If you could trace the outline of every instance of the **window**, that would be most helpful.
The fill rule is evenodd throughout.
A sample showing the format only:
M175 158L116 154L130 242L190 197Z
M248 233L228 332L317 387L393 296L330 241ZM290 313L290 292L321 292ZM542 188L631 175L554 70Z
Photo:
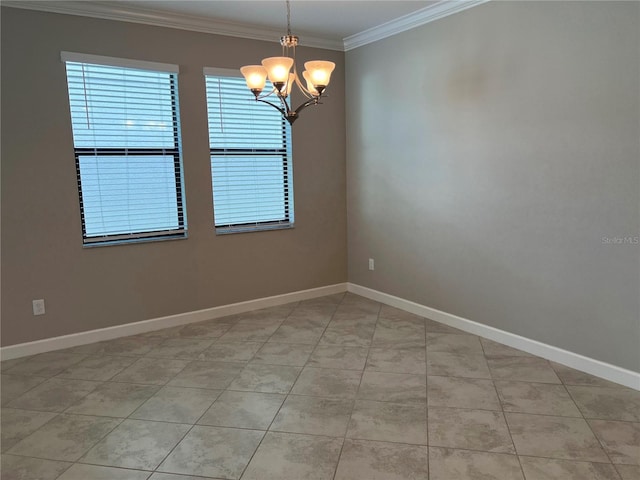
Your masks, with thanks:
M62 58L66 66L84 245L149 239L185 237L187 229L183 198L183 185L181 168L179 110L177 90L177 66L117 59L64 52Z
M214 222L216 233L230 233L293 227L294 222L292 180L290 127L277 110L255 101L239 72L215 69L205 69L214 211Z

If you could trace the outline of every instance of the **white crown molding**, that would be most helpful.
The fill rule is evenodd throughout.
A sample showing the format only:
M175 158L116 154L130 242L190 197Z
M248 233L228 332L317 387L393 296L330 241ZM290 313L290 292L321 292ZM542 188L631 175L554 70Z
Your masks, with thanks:
M348 51L356 48L397 34L423 25L485 3L491 0L442 0L437 3L390 21L381 25L371 28L345 38L344 39L344 51Z
M109 4L97 1L85 2L61 0L57 1L35 0L2 0L2 6L121 21L221 35L267 41L278 42L283 32L279 30L183 14L171 13L155 10ZM340 51L347 51L417 27L490 1L491 0L442 0L437 3L383 24L345 38L343 41L301 34L301 46L305 46Z
M2 0L2 6L64 14L90 17L172 28L212 34L266 41L278 42L284 31L269 28L224 21L184 14L171 13L155 10L121 6L99 2L59 1L36 1ZM332 50L343 51L343 45L342 41L306 35L302 32L297 32L300 37L300 45L304 47L312 47Z

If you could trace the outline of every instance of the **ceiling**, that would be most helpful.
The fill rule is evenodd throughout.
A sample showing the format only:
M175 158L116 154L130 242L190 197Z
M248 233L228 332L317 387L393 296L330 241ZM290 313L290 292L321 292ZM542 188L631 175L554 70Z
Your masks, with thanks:
M291 24L293 33L300 36L304 33L330 40L341 40L439 2L419 0L402 1L386 0L353 0L347 1L325 0L291 0ZM234 23L277 29L286 34L286 4L284 0L213 0L209 1L201 0L123 0L115 2L107 2L112 4L125 5L135 8L209 18Z
M140 23L210 33L277 42L286 31L287 10L285 0L49 0L0 0L4 6ZM291 0L291 32L300 37L300 45L346 51L424 24L481 4L488 0Z

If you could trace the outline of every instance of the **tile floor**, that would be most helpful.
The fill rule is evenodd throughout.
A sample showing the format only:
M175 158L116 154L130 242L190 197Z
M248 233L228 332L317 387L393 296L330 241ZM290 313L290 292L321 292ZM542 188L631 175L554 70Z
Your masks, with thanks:
M1 478L52 480L190 480L206 478L256 480L469 480L640 480L640 393L420 317L349 294L340 294L170 329L2 362L2 453Z

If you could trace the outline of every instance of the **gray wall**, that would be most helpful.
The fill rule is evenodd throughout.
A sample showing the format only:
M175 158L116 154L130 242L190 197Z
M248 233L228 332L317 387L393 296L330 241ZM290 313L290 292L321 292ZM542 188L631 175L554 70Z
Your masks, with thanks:
M347 53L347 184L349 281L619 366L640 371L640 245L603 244L603 237L640 236L640 64L640 5L636 2L491 2ZM375 257L376 271L367 271L367 258Z
M1 55L2 147L2 346L195 310L346 281L345 127L344 114L344 53L304 48L298 50L299 63L314 58L330 59L338 65L323 107L306 110L293 130L294 177L296 229L221 236L214 235L203 66L235 68L281 52L278 44L117 22L7 8L2 8ZM60 50L180 64L179 86L189 238L185 240L83 249L64 65L60 60ZM45 298L46 316L33 317L31 300Z

